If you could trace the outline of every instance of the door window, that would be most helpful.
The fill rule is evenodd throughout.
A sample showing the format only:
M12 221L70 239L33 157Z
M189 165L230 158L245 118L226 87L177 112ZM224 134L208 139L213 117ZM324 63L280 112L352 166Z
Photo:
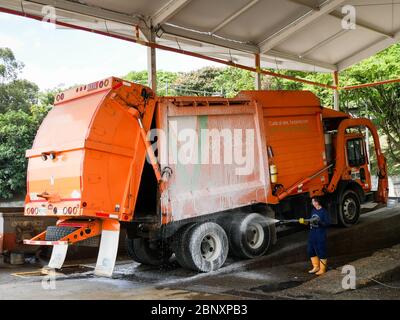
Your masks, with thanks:
M364 165L366 161L364 152L363 143L362 139L353 139L347 141L347 152L348 164L352 167Z

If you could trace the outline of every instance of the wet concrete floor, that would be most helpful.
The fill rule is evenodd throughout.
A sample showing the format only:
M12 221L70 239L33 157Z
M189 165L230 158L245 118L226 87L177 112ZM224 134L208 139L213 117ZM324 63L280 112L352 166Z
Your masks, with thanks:
M119 258L112 278L95 277L93 273L95 259L66 262L67 267L56 273L54 283L52 275L41 274L41 267L46 264L26 264L22 266L11 266L6 264L0 267L0 299L150 299L154 300L173 299L183 300L188 299L306 299L400 299L399 280L369 286L358 290L352 290L336 295L321 295L310 293L293 297L279 294L285 290L305 284L317 276L307 274L310 264L304 256L304 251L307 238L307 231L302 231L279 239L277 246L266 256L254 260L240 261L229 258L223 268L208 274L201 274L180 268L176 263L162 268L139 265L123 257ZM348 248L348 253L338 249L338 254L330 257L330 267L336 268L362 257L369 256L376 248L369 250L361 250L354 246ZM383 209L384 214L380 213L392 226L394 218L400 217L400 211ZM387 241L377 234L375 243L380 243L381 248L393 245L397 238L391 238ZM359 225L369 228L368 224L376 218L372 214L371 217L362 217ZM332 230L332 240L341 235L350 231ZM364 234L365 230L360 229L359 233Z

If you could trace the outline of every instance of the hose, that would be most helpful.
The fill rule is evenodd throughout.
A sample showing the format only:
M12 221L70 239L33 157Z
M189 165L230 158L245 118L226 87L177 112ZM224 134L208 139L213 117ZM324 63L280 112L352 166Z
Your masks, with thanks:
M375 279L371 278L365 278L376 283L382 286L383 286L393 289L400 289L400 286L392 286L381 282Z

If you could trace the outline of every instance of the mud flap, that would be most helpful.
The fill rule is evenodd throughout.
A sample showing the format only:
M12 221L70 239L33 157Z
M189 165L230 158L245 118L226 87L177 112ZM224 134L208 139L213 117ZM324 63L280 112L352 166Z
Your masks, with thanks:
M102 276L111 277L114 269L118 248L119 241L120 227L119 221L111 220L104 220L103 222L102 229L100 246L96 265L94 273L98 276Z
M51 257L49 262L48 267L52 269L61 269L66 257L68 248L68 244L54 244L53 247Z

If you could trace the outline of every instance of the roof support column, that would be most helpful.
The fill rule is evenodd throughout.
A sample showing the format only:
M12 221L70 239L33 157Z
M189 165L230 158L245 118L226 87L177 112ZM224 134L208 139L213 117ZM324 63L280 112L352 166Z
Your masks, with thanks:
M148 46L147 51L147 61L148 81L148 85L155 93L157 89L157 78L156 57L156 49ZM156 37L154 30L152 28L149 33L148 41L152 43L155 43Z
M262 75L259 71L260 69L260 55L261 54L257 53L255 55L255 66L256 70L255 79L255 90L261 90L261 87Z
M337 88L333 90L334 106L334 110L339 111L339 89L338 91L339 81L338 73L339 72L335 71L333 73L334 86Z
M368 163L368 167L369 171L371 170L370 163L370 158L369 141L369 130L366 126L365 131L365 141L366 153L367 159L369 159L367 163Z

